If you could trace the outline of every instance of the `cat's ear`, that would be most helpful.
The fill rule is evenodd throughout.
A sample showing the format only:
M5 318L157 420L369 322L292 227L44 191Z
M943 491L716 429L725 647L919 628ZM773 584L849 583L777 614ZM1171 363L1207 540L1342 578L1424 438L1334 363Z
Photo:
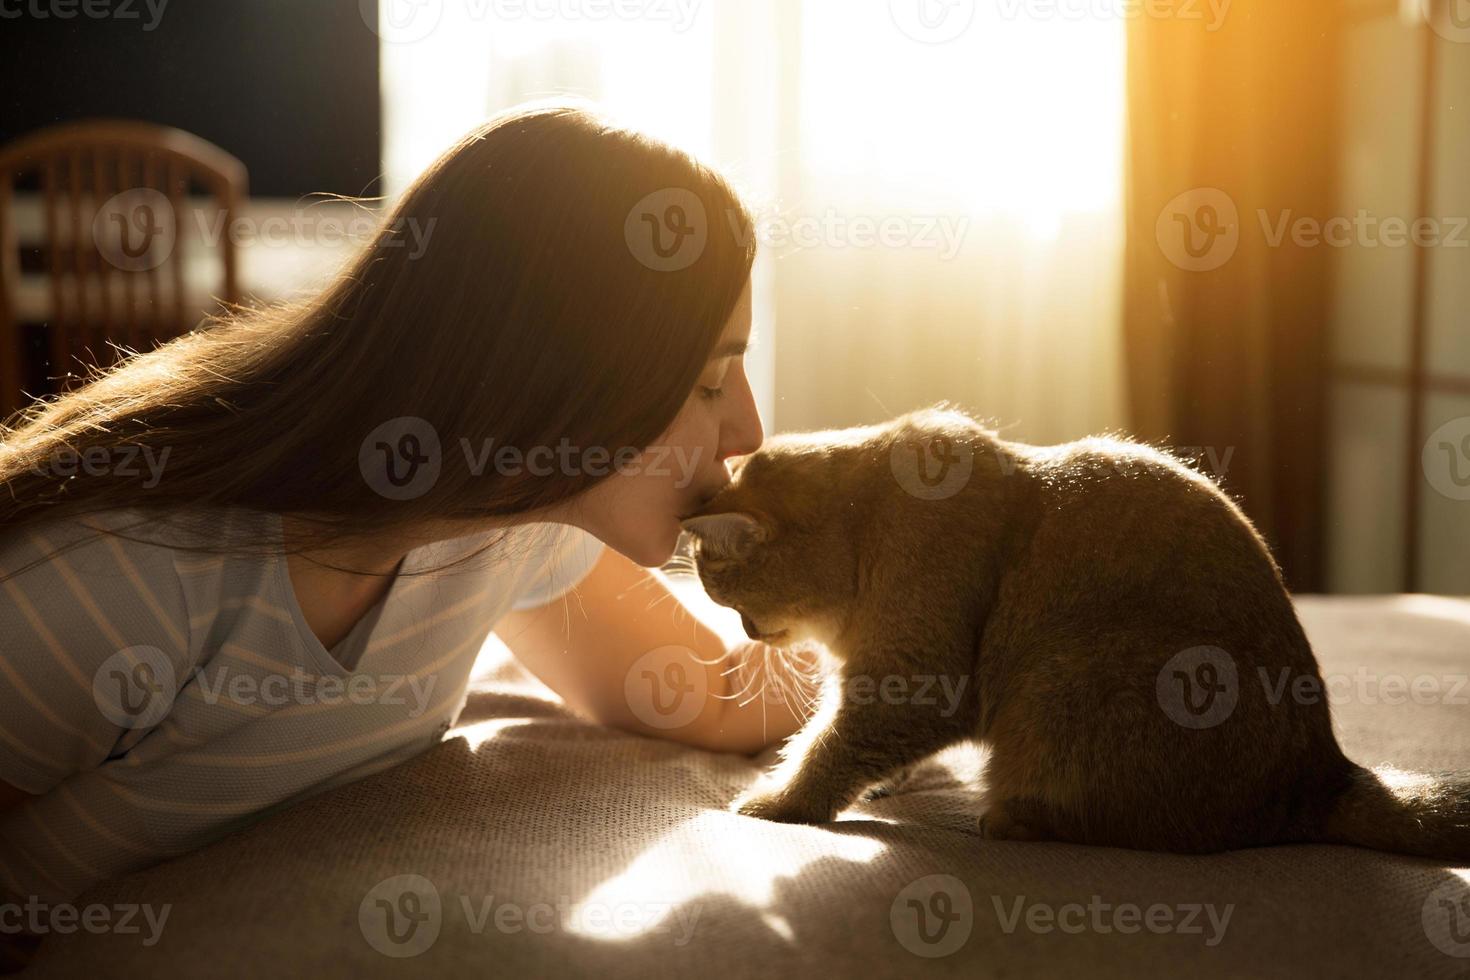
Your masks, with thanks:
M739 557L748 551L751 546L767 539L768 533L766 527L749 514L738 512L724 512L687 518L680 523L683 528L701 539L702 544L716 554L733 557Z

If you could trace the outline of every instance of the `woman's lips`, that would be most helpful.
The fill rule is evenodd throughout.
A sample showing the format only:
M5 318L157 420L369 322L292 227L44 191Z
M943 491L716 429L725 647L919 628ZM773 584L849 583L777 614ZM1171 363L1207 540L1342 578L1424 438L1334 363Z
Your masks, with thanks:
M709 505L729 484L728 482L716 489L701 495L697 498L700 502L696 507L678 516L681 521L693 516L701 514Z

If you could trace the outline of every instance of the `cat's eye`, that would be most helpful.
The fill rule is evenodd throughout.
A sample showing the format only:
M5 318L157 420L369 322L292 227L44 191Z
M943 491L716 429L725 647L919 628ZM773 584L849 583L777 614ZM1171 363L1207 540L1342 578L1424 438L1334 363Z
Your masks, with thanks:
M701 397L706 400L714 400L723 396L724 392L723 388L705 386L701 385L699 388Z

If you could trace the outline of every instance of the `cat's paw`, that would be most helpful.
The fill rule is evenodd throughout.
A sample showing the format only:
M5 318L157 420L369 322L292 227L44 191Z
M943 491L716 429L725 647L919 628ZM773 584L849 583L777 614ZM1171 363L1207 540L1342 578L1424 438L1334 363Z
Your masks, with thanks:
M820 824L831 820L832 814L829 807L777 793L752 791L742 795L731 804L730 810L741 815L774 822L789 823Z
M978 820L978 830L981 837L988 840L1003 841L1042 841L1051 839L1050 835L1035 826L1016 820L1004 803L992 805Z
M905 784L909 782L913 775L914 767L903 767L886 779L868 789L862 796L863 802L872 802L876 800L896 795L902 792Z

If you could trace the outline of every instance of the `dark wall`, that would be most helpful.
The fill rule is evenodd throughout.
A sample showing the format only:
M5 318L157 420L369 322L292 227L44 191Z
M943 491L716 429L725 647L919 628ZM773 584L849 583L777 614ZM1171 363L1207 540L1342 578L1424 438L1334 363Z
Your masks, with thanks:
M251 195L291 197L318 191L355 195L379 193L380 123L378 40L356 0L169 0L156 15L144 0L80 0L35 3L30 0L5 0L0 3L0 142L54 122L101 116L136 118L172 125L210 140L243 160L249 170ZM108 16L86 16L85 8ZM55 14L75 10L67 20Z

